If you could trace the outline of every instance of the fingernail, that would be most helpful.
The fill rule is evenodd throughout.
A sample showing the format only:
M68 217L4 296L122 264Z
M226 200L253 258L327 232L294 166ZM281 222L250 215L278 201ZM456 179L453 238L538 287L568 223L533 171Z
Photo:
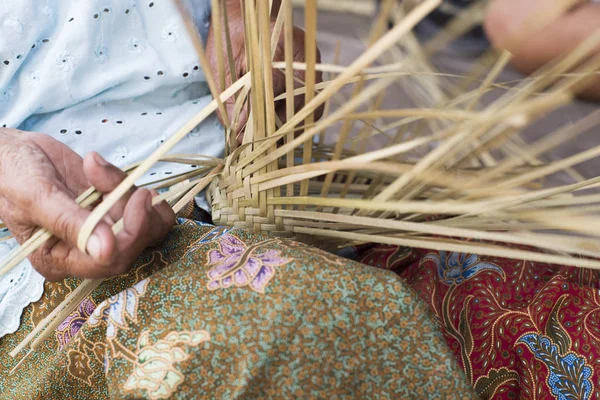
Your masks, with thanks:
M104 158L97 153L95 153L94 156L95 161L101 166L102 166L106 167L110 165Z
M102 247L102 242L100 238L95 234L93 234L89 239L87 245L87 250L90 256L96 260L100 259Z

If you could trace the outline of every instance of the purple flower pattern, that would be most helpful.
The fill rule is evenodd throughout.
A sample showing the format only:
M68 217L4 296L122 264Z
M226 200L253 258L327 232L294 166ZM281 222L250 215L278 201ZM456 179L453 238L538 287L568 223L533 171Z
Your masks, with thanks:
M60 350L64 349L76 335L80 330L83 325L93 313L96 307L92 300L85 298L76 311L70 314L58 327L56 331L56 334Z
M261 253L256 252L261 247L277 241L271 240L258 243L249 247L237 237L228 234L223 236L219 242L219 249L209 251L209 266L214 267L207 273L210 280L207 286L209 290L225 289L232 286L241 287L249 286L253 290L263 294L268 283L275 275L275 268L289 263L292 259L282 257L279 250L269 249Z

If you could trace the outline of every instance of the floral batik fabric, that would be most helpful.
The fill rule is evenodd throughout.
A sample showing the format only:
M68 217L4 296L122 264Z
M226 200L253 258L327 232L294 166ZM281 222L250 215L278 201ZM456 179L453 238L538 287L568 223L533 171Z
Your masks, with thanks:
M361 262L398 273L413 290L427 303L443 333L446 341L465 372L467 379L482 399L598 399L600 395L596 389L600 384L600 275L597 271L561 266L450 252L438 252L419 249L411 250L395 246L378 245L367 249L359 249Z
M0 339L0 392L4 399L90 399L301 398L422 399L429 398L452 399L474 398L473 391L451 353L425 304L392 272L358 264L289 240L267 237L246 231L181 220L161 246L147 250L128 274L107 280L60 324L52 335L17 368L10 373L27 351L22 351L15 360L7 354L78 285L79 280L71 279L56 283L47 283L42 299L26 308L19 331Z

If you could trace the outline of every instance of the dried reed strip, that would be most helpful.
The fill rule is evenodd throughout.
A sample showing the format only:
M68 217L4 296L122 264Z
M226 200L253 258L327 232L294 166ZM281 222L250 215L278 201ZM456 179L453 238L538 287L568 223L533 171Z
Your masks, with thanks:
M129 189L134 186L135 181L142 177L155 163L159 159L167 153L182 139L199 124L203 121L217 109L217 101L213 100L191 120L173 135L158 149L127 177L113 192L106 196L103 202L95 208L82 228L79 235L78 246L81 252L86 252L87 241L98 223L104 216L120 199ZM251 75L247 74L237 81L220 95L221 102L225 101L232 96L236 92L248 83L250 76Z
M13 370L15 370L31 352L36 350L54 331L63 320L80 304L82 300L90 295L105 279L89 279L84 281L72 292L46 317L27 335L25 339L8 354L14 358L31 343L31 349ZM194 196L205 188L215 176L219 174L222 169L222 165L215 168L211 173L197 182L193 182L171 190L153 198L152 203L154 206L164 201L168 201L179 196L182 192L185 196L176 204L173 207L174 212L178 212L192 200ZM113 225L112 230L117 235L123 228L123 221L121 220Z
M380 3L379 12L372 27L369 33L367 42L368 48L372 45L384 34L388 27L392 11L395 6L395 0L382 0Z
M294 86L295 88L293 73L287 72L288 71L294 71L294 66L293 29L293 17L292 0L284 0L283 6L285 11L284 52L285 61L284 65L286 69L285 77L286 81L286 91L285 95L286 103L286 120L290 120L293 116L295 110L294 103ZM293 152L288 152L286 156L286 165L288 169L294 166L294 156ZM286 196L292 196L294 192L293 185L288 185L286 189ZM286 143L290 143L294 138L294 132L287 133Z
M352 111L381 91L390 84L390 79L384 79L368 87L364 91L344 105L338 110L327 117L319 121L313 128L309 129L297 137L292 141L278 148L272 153L259 158L260 150L255 150L254 154L255 162L242 170L242 176L245 177L254 173L265 165L292 151L307 140L315 136L324 129L336 122L344 115ZM242 168L246 161L240 160L237 165L238 168Z
M233 54L231 39L231 35L229 25L229 19L227 7L227 3L224 1L220 1L222 8L224 34L226 45L228 64L231 82L234 82L238 79L235 67L235 60ZM212 22L218 25L222 24L219 18L216 22ZM225 83L220 87L225 89Z
M600 258L600 251L593 251L579 246L567 236L561 235L542 235L530 234L526 236L502 233L484 232L477 230L441 226L424 223L418 223L402 221L386 220L375 218L340 215L326 213L278 210L279 216L292 218L331 222L382 229L386 229L392 232L401 232L426 234L434 236L445 236L451 238L461 238L530 246L551 251L560 251Z
M331 157L332 161L336 161L339 160L349 135L353 127L353 119L344 119L340 132L335 144L333 153ZM329 192L329 188L333 181L334 177L333 172L326 175L321 195L323 197L327 197ZM351 100L355 99L364 88L364 81L361 79L354 87L350 98ZM300 195L307 195L301 191ZM306 165L309 164L305 162L302 164Z
M317 61L316 55L317 47L316 37L317 27L317 4L316 0L306 0L304 14L305 12L305 58L307 66L305 73L306 88L305 95L305 104L309 105L315 96L316 73L315 69L315 65ZM303 163L308 165L312 160L312 138L308 138L304 143L303 150ZM314 112L309 112L304 121L305 125L312 125L315 121ZM300 194L304 196L308 193L308 181L303 181L301 184ZM286 71L290 75L293 71Z
M421 248L430 249L436 251L447 251L471 254L477 254L508 259L514 259L562 265L570 265L583 268L600 269L600 261L582 258L554 255L529 251L512 249L501 246L485 245L468 242L434 240L416 239L398 238L376 235L360 234L349 232L335 232L323 229L308 228L300 227L294 227L293 230L296 233L312 235L323 237L340 238L347 240L353 240L366 243L372 242L416 248Z
M358 134L359 142L352 142L351 147L351 151L355 152L358 145L358 154L365 154L367 147L367 138L368 128L372 125L365 124ZM352 182L355 182L359 175L356 170L351 172L349 176L345 178L345 183L343 189L338 192L340 198L346 198L350 192L355 193L355 192L351 187ZM376 110L380 108L385 97L385 93L380 93L370 107L371 110ZM364 193L363 198L367 198L369 194L368 190ZM337 213L339 209L334 209L332 213ZM375 179L379 179L377 176Z
M498 187L500 190L519 186L532 181L552 174L556 172L561 171L567 168L598 157L600 154L600 145L572 156L550 164L506 181L499 183Z
M484 143L489 141L500 135L506 135L509 127L505 127L501 125L496 127L494 131L488 132L486 127L484 130L477 134L473 133L468 143L476 143L481 149L482 143L478 141L474 141L473 139L478 139L482 133L486 138ZM552 95L548 95L549 103L545 106L536 109L535 102L539 100L532 101L533 106L527 113L533 114L537 113L538 114L544 112L546 107L552 107ZM467 153L463 152L463 155L460 155L449 164L444 165L447 168L452 167L462 160L470 154L478 154L476 153ZM462 150L460 144L453 146L454 153L458 153L458 150ZM494 104L488 108L488 112L494 112ZM414 191L403 197L405 198L410 198L414 193ZM452 153L446 153L446 160L452 156ZM499 112L508 111L510 108L505 108ZM561 105L559 99L558 102L554 107ZM568 97L564 97L565 103L568 101ZM427 173L427 167L425 171L420 173ZM442 163L442 161L438 161L438 165ZM562 94L559 92L555 92L555 94ZM466 146L462 146L463 150ZM540 99L543 104L543 99ZM516 130L511 133L516 133ZM528 119L531 117L525 117Z
M411 170L412 165L399 163L371 161L363 162L356 162L351 159L347 159L342 161L328 161L302 166L279 170L274 173L252 178L250 182L253 185L258 185L258 191L266 190L286 184L294 184L306 179L313 179L327 174L338 173L341 171L351 171L346 181L345 186L351 183L355 177L374 178L378 176L368 177L367 173L371 172L392 177L398 176ZM441 173L432 179L426 178L428 182L437 184L440 186L453 187L455 182L460 182L460 176L456 175L451 172ZM343 194L348 190L344 190L334 195L344 198ZM321 192L320 197L326 197ZM329 184L333 188L334 183Z
M20 246L11 251L0 263L0 277L4 276L26 258L34 252L44 243L52 237L52 233L45 229L39 229L26 241ZM75 201L83 208L87 208L100 199L102 193L96 192L95 188L91 187L79 196Z
M342 73L326 88L322 91L281 127L279 131L285 131L293 127L303 121L328 99L332 96L350 80L379 57L384 52L396 43L398 39L408 32L427 15L440 4L441 0L426 0L412 12L398 25L377 42L378 43L363 54L349 67ZM263 155L270 146L270 143L266 143L255 150L252 156L239 160L238 164L238 168L243 168L255 161L253 165L247 168L245 175L255 172L267 164L285 154L292 149L296 147L295 140L281 147L275 152L265 157L261 160L254 161L258 157ZM306 132L299 137L302 139L301 143L310 137L314 137Z
M400 213L418 213L440 215L449 215L464 214L477 211L486 212L495 204L491 201L471 202L465 203L454 201L426 202L418 201L385 201L350 199L328 198L295 196L297 197L284 197L269 199L270 204L283 205L292 204L296 205L313 206L336 207L350 209L359 209L367 211L386 211Z
M383 60L390 59L394 61L398 60L411 70L426 72L430 74L417 74L410 77L407 84L398 81L398 86L402 88L415 103L426 105L446 102L448 98L447 94L450 90L452 86L451 82L442 75L437 75L438 69L434 67L426 53L424 52L421 43L414 33L409 33L395 46L391 48L389 54L384 55ZM393 15L393 23L398 24L405 16L405 12L401 5L397 5L395 13Z
M24 340L11 351L9 355L14 358L23 350L42 332L48 328L54 330L64 319L59 319L58 317L65 309L74 304L78 306L80 302L92 292L103 281L98 279L99 280L85 280L60 304L48 315L43 320L39 322L33 330L26 336ZM17 366L11 372L15 371L27 356L25 356ZM36 348L32 347L30 352L35 350Z
M217 78L219 83L219 88L225 88L225 60L223 51L222 40L223 37L221 19L221 9L218 0L211 0L211 25L213 28L214 40L216 40L218 44L215 47L216 51L218 74Z
M540 207L544 208L555 207L570 207L580 205L587 205L595 203L600 203L600 194L591 194L593 195L572 196L547 199L536 200L533 204L534 207ZM528 206L531 207L531 201ZM528 207L527 205L524 207Z
M423 47L423 53L428 57L430 57L449 44L482 23L484 19L485 11L487 7L487 2L483 1L484 2L476 2L464 11L457 15L446 25L445 29L441 30L436 36L428 41Z
M213 167L205 167L201 168L195 169L190 172L174 175L170 177L157 180L144 184L138 186L148 188L154 190L159 190L171 187L179 183L187 181L201 175L203 175Z
M600 235L600 218L589 215L585 215L579 214L570 210L561 210L557 211L551 210L537 209L539 210L527 210L520 213L512 213L516 216L530 221L546 223L549 228L562 230L597 237Z
M569 140L574 140L580 135L586 133L592 128L600 124L600 111L595 111L572 125L568 125L544 137L531 145L527 153L531 156L535 157L543 154L561 145ZM464 185L475 190L481 184L492 180L523 163L524 161L522 156L513 154L494 168L486 172L479 177L475 177ZM470 193L470 196L476 196L478 192Z
M421 75L430 76L439 76L457 78L463 78L466 76L457 74L441 72L411 70L407 72L406 60L403 61L371 67L364 68L361 75L366 76L372 74L395 73L403 73L403 76ZM350 66L342 66L335 63L331 64L323 63L319 63L314 65L315 71L334 74L340 74L346 71ZM273 68L303 71L307 70L307 65L305 62L295 61L291 65L288 65L284 62L279 61L272 64ZM304 93L304 89L297 89L296 94Z
M173 207L174 212L178 212L181 210L195 198L201 191L205 189L214 177L221 173L224 165L219 165L214 169L206 176L198 180L195 184L189 191L185 192L181 198Z
M319 0L318 5L320 10L334 12L349 13L364 16L371 16L375 15L376 9L376 0ZM297 7L305 7L305 0L293 0L292 4Z
M197 55L211 93L218 106L224 126L228 129L231 127L227 112L222 100L220 98L209 62L205 52L203 41L195 26L194 22L190 15L187 13L180 0L174 0L175 5L177 6L187 32L192 40L193 45ZM220 20L218 19L214 21L219 25ZM219 70L225 67L219 66ZM220 36L216 38L219 40ZM221 61L223 61L221 56Z
M386 109L382 110L378 109L366 112L361 112L348 114L342 117L343 120L355 120L357 119L364 120L380 118L404 118L427 119L442 120L461 121L487 118L487 116L480 112L467 111L456 109L419 108L403 108L401 109Z
M571 96L565 93L560 93L549 94L541 98L532 100L529 103L520 105L520 107L508 107L499 111L494 107L489 107L484 114L486 117L482 118L479 125L468 122L460 126L452 129L460 129L459 132L451 136L417 163L412 171L402 176L395 182L374 198L378 201L387 201L413 181L416 175L422 174L423 175L431 173L431 169L445 162L460 150L464 148L472 139L480 137L483 133L488 132L486 128L507 120L510 118L521 117L526 119L529 114L550 108L551 109L567 103L571 100ZM518 118L514 121L521 123L520 118Z
M245 40L247 48L247 53L246 55L252 78L251 104L252 106L253 138L261 139L267 137L266 132L267 127L266 114L265 88L264 83L265 75L263 71L265 67L262 62L262 56L260 34L260 28L256 11L256 3L252 0L245 0L245 17L246 35ZM259 193L255 198L262 206L262 211L266 214L266 193ZM256 173L262 173L266 172L268 167L266 166Z
M508 92L495 102L496 106L500 108L511 105L517 106L533 94L549 87L560 78L562 78L566 72L571 70L586 60L600 44L600 31L587 38L568 54L565 57L557 59L547 64L534 73L531 77L525 79L517 86L517 90Z
M334 61L333 59L334 64L339 64L341 55L341 41L336 41L336 46L334 50ZM323 116L326 117L330 115L332 102L333 97L326 101L324 105ZM325 130L319 134L318 148L325 147L325 139L329 130ZM324 81L328 81L332 79L333 73L324 73L323 78ZM314 66L316 70L318 64ZM317 85L315 85L315 89L317 89ZM316 159L321 160L320 157Z
M486 211L494 211L503 210L540 200L546 199L555 196L588 188L597 187L600 183L600 177L598 177L569 185L562 186L555 188L545 189L527 193L517 197L509 196L505 199L496 198L497 203L496 204L495 209L489 209ZM466 218L475 217L481 214L479 211L473 211L445 221L450 224L452 220L461 220Z
M274 135L276 128L276 114L274 98L273 75L272 65L273 57L272 47L279 41L280 34L271 33L270 14L270 10L265 2L258 2L258 17L259 33L261 48L261 56L262 72L264 76L264 91L265 95L264 100L265 101L266 127L265 133L267 137ZM267 217L273 217L273 206L265 207L267 211ZM267 172L277 168L277 163L275 162L267 166ZM266 198L274 196L274 191L270 190L263 194ZM283 18L276 19L282 24ZM283 12L280 8L279 15Z
M229 19L227 7L227 2L221 1L222 6L223 24L224 37L226 45L229 73L231 82L235 82L238 78L235 66L235 60L234 58L229 25ZM233 151L237 146L237 133L234 128L238 126L240 113L241 113L241 108L244 103L242 101L238 109L238 100L240 95L245 97L248 94L243 92L240 94L234 94L235 103L234 110L234 115L231 121L230 129L225 129L226 141L226 151ZM225 88L227 84L226 80L221 89ZM222 20L218 20L216 23L220 24Z
M541 223L536 223L516 221L498 221L498 219L485 219L480 217L464 220L452 220L456 223L450 224L443 224L445 225L468 229L476 229L480 231L490 231L511 232L515 235L515 232L534 231L547 229L547 226ZM438 222L440 221L432 221L432 223Z
M512 58L512 54L504 50L482 83L475 91L475 95L466 106L465 110L469 111L474 109L476 107L484 93L488 91L493 82L505 68ZM489 167L496 165L496 160L494 159L489 151L484 151L479 155L483 164ZM474 144L475 150L479 145L476 141Z

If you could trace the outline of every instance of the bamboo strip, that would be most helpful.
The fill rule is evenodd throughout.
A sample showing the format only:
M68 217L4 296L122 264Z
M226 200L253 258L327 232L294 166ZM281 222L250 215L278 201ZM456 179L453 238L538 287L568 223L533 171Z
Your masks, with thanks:
M531 246L552 251L558 250L570 253L575 253L592 257L600 258L600 251L592 251L573 245L566 236L535 235L531 234L527 236L501 233L493 233L461 228L446 227L438 225L402 221L384 220L375 218L340 215L326 213L291 211L282 210L278 212L279 216L357 225L389 230L395 232L401 231L427 234L435 236L446 236L450 238L456 237L494 242L502 242L511 244Z
M169 151L195 127L205 119L217 109L217 102L214 100L201 111L196 116L173 135L135 170L111 193L105 199L92 213L82 228L79 235L78 246L81 252L86 252L87 242L92 232L95 228L97 224L104 216L134 184L136 180L140 178L154 165L157 160L163 156ZM242 87L248 84L250 75L246 74L220 95L220 100L225 101L229 98Z
M52 237L52 233L45 229L39 229L30 238L19 247L10 252L0 263L0 277L4 276L26 258L34 252L44 243ZM91 187L79 196L75 201L83 208L87 208L98 200L101 196L101 194L95 191L95 188Z
M588 259L553 255L528 251L511 249L499 246L468 244L417 239L393 238L382 236L360 234L349 232L335 232L322 229L294 227L293 231L297 233L314 235L325 237L342 238L348 240L355 240L367 243L372 242L416 248L421 248L430 249L436 251L447 251L471 254L476 254L509 259L514 259L562 265L570 265L582 268L600 269L600 261Z
M24 340L11 351L9 355L14 358L32 342L31 350L34 351L51 335L59 324L87 297L105 280L102 279L95 279L91 280L85 280L62 302L29 333ZM174 189L161 195L154 197L152 202L154 206L173 197L177 197L179 193L185 193L185 197L173 207L174 212L178 212L192 200L195 195L204 189L217 174L222 170L222 166L217 166L207 177L200 179L197 183L193 182ZM113 232L117 234L121 232L123 228L123 221L119 220L112 228Z
M230 123L228 115L222 100L219 95L209 62L204 49L204 44L201 37L196 28L192 18L185 10L180 0L175 0L175 4L177 5L184 24L193 44L210 90L216 102L226 129L230 129ZM213 20L213 29L220 31L220 19ZM215 38L220 42L220 35ZM213 12L218 11L219 10L213 10Z
M468 128L468 126L464 126L462 131L452 136L433 151L426 155L415 167L411 172L402 176L395 182L374 198L378 201L386 201L408 185L414 178L417 174L426 174L431 167L440 164L466 145L471 139L480 137L483 132L479 129L473 130ZM522 105L517 109L511 107L496 113L495 107L490 107L484 120L487 127L506 120L511 117L517 117L522 116L526 118L528 114L541 109L554 108L566 103L571 100L570 94L560 93L550 94L539 99L532 100L528 105ZM512 116L510 115L518 111L518 114ZM520 123L519 118L514 121Z
M306 85L305 98L305 104L309 105L315 96L316 73L315 69L317 45L316 41L317 21L317 0L306 0L305 7L305 25L306 29L305 44L305 56L307 67L305 74ZM312 136L304 142L303 151L303 163L308 165L312 160ZM305 125L311 125L315 123L314 110L307 115L304 121ZM308 181L302 181L301 185L300 194L304 197L308 192ZM286 70L289 75L292 71Z
M284 54L285 61L284 65L287 71L294 71L294 65L293 30L293 17L292 0L284 0L285 18L285 28L284 37L285 35ZM295 110L294 103L294 78L292 73L285 73L286 83L286 91L285 95L286 103L286 120L290 120L293 116ZM294 166L294 155L292 152L288 152L286 156L286 165L288 169ZM288 185L286 189L286 196L292 196L294 192L293 185ZM286 143L292 142L294 138L293 132L290 132L286 138Z
M350 13L365 16L371 16L375 14L376 8L376 2L373 0L319 0L318 3L319 9L326 11L337 12ZM292 0L292 4L297 7L305 7L305 0Z
M223 37L221 21L221 16L220 14L221 10L218 0L211 0L211 24L215 40L217 44L215 47L217 60L218 74L217 78L219 83L219 88L225 88L225 60L223 52L222 39Z
M292 119L288 120L280 130L289 129L304 120L329 98L345 85L352 78L378 58L381 54L394 45L397 40L413 28L419 22L435 8L440 4L441 0L426 0L418 7L406 17L403 21L377 42L377 44L363 54L349 67L342 73L326 88L322 91L311 101L302 108ZM255 172L263 166L271 162L280 155L285 154L295 146L290 146L293 142L281 147L275 154L269 155L259 162L255 163L246 173ZM238 162L239 168L243 168L250 163L257 157L265 152L271 143L266 143L255 150L253 154L252 158L248 157L243 159ZM304 141L310 137L307 132L304 137L300 136Z

